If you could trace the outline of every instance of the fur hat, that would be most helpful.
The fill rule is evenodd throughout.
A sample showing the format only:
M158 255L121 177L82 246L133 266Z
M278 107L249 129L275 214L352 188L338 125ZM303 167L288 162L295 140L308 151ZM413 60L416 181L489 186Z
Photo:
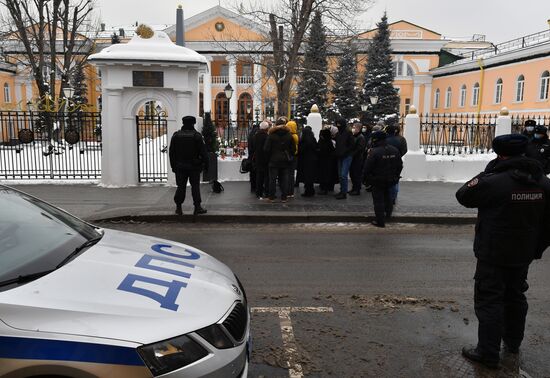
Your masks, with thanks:
M265 130L269 128L270 125L269 124L267 121L262 121L260 124L260 128L261 130Z
M374 142L380 141L386 139L387 135L384 131L376 131L371 134L371 141Z
M526 136L519 134L505 134L497 137L493 139L492 144L493 151L497 154L503 156L513 156L522 154L526 152L527 145L529 140Z
M182 118L182 122L184 126L191 126L191 127L195 125L196 123L196 118L192 116L185 116Z
M525 127L530 126L536 126L537 124L537 122L535 120L529 119L525 121L524 124Z

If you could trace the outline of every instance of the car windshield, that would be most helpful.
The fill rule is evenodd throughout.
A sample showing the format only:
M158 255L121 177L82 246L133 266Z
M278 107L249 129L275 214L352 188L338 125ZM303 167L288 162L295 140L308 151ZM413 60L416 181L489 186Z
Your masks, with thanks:
M27 195L4 187L0 187L0 282L14 279L21 276L33 275L55 269L62 262L76 249L88 241L100 237L101 233L98 229L46 203Z

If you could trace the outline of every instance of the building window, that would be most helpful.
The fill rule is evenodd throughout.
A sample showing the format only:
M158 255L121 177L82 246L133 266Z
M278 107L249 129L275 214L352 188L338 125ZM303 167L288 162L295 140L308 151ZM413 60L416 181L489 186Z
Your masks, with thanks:
M462 85L460 93L460 98L459 105L460 107L464 107L466 102L466 92L467 90L466 85Z
M539 99L542 100L548 100L549 90L550 75L549 71L545 71L541 76L540 88L540 92Z
M405 114L408 114L410 110L411 102L410 98L406 98L405 101Z
M445 104L445 108L450 108L451 106L452 91L451 87L448 87L446 91Z
M495 102L496 104L500 104L502 101L503 82L502 79L499 78L496 83L495 90Z
M220 76L229 76L229 65L227 64L223 64L221 65Z
M438 89L436 89L434 96L434 108L439 108L440 100L440 90Z
M524 96L524 82L525 80L523 75L520 75L517 80L516 85L516 102L523 102Z
M243 64L242 67L242 76L252 76L252 65L250 64Z
M414 71L410 65L404 61L395 61L391 63L393 64L394 76L414 76Z
M11 92L10 87L8 83L5 83L4 86L4 102L6 103L10 103L11 101Z
M472 100L472 104L473 106L477 106L479 103L479 98L480 88L479 83L476 82L473 87Z

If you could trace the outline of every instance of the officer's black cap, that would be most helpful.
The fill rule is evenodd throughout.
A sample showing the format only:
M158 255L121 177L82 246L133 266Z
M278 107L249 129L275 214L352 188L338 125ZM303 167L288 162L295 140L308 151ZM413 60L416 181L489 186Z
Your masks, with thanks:
M536 134L547 134L548 130L548 128L542 125L537 125L536 127L535 125L534 132Z
M374 142L386 139L387 135L384 131L376 131L371 134L371 140Z
M519 134L508 134L499 136L493 139L492 144L493 151L497 154L503 156L512 156L519 155L525 153L528 143L528 138L523 135Z
M347 122L345 118L341 117L339 117L336 121L336 123L335 121L337 127L345 127L347 126Z
M182 122L184 126L194 126L196 123L196 118L192 116L185 116L182 118Z
M536 126L536 124L537 124L535 120L529 119L524 122L524 126Z

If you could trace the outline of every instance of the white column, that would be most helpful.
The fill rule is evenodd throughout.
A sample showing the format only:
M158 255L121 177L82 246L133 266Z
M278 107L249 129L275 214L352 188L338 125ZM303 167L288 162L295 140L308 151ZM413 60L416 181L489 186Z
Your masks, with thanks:
M230 100L230 112L232 121L236 123L237 117L238 98L237 89L237 70L236 59L232 57L228 57L227 59L229 63L229 83L234 91L232 96Z
M413 99L412 104L418 109L419 109L420 101L420 87L421 83L417 82L414 82L413 85Z
M407 154L403 156L403 170L401 174L403 180L426 180L431 176L427 165L425 153L420 149L420 139L421 123L415 107L411 106L409 114L405 117L404 136L407 141L408 149Z
M257 107L259 110L258 118L261 120L263 119L262 108L262 66L259 64L254 64L253 68L254 72L254 80L253 91L254 95L253 99L254 107L253 111L255 112ZM256 56L255 59L256 62L259 62L261 58L260 56Z
M511 134L512 130L511 125L512 127L512 121L507 108L503 107L500 112L499 116L496 121L495 137L502 135Z
M431 99L432 88L432 84L430 83L425 83L424 88L425 89L424 96L424 101L423 114L429 114L431 109L431 105L432 97Z
M212 112L212 86L211 63L213 59L212 56L206 56L208 68L208 72L204 74L203 79L203 104L204 112Z
M405 117L404 132L404 136L407 141L407 146L409 151L420 151L420 118L416 113L416 109L411 108L409 114Z

